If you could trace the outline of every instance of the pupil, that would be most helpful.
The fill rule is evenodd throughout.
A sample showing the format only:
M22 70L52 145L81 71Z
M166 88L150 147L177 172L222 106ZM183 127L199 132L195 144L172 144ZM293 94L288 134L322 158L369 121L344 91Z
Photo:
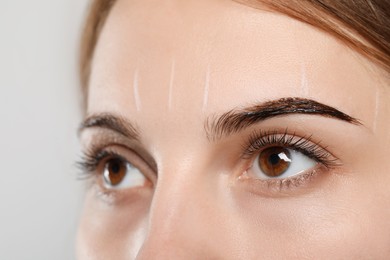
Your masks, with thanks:
M111 168L111 172L115 174L118 174L120 171L120 167L121 169L120 163L116 161L115 161L111 163L111 167L109 168Z
M276 165L280 162L280 158L278 154L271 154L269 158L269 160L270 164L275 165Z
M120 184L122 180L123 180L127 173L126 163L123 160L114 158L112 159L111 159L106 162L105 169L103 173L103 177L106 184L110 187L116 186L116 185Z

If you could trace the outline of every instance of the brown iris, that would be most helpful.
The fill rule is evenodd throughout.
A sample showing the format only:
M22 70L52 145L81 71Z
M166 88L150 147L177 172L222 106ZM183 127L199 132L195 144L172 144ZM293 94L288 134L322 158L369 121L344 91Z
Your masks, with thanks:
M112 158L107 161L105 165L104 174L103 174L105 182L109 185L113 186L117 185L122 181L125 176L127 172L127 163L122 160L114 158Z
M264 173L269 177L278 177L284 173L287 170L291 163L291 157L290 153L288 149L283 147L271 147L262 151L259 156L259 166Z

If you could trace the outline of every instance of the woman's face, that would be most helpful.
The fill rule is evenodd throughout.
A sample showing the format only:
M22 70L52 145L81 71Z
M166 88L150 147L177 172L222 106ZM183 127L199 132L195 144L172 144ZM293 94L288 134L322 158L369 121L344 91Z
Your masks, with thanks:
M112 9L100 36L93 63L89 89L87 117L81 132L81 139L87 155L84 165L92 183L87 192L78 238L78 255L80 259L273 259L383 259L390 255L390 88L384 72L328 34L283 15L259 10L227 0L145 1L129 1L119 0Z

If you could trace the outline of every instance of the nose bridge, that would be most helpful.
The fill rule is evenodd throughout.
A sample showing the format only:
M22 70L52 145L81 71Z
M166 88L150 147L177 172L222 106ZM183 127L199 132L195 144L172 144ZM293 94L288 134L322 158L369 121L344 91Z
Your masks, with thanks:
M201 163L196 165L187 160L185 163L174 163L169 166L164 167L159 173L159 179L155 191L149 215L149 227L146 239L138 255L137 259L154 259L159 258L180 259L191 257L190 253L196 252L197 256L206 250L208 243L202 235L207 230L209 223L208 218L210 214L210 203L209 199L214 196L210 193L210 185L205 185L210 179L206 176L204 167Z
M177 174L171 178L162 178L160 179L155 191L150 213L150 228L153 232L155 228L167 234L171 230L187 221L187 217L192 215L191 211L194 211L196 206L200 206L202 194L202 183L198 178L194 178L182 170L176 170ZM198 193L194 194L192 184L196 184L198 187Z

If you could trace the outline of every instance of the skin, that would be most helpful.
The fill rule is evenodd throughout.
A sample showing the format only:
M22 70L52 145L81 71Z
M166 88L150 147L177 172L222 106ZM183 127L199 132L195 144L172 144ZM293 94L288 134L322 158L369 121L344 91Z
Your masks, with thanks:
M87 115L110 113L132 122L139 132L139 141L131 140L112 131L98 127L87 127L80 133L84 150L97 146L116 151L139 168L148 178L147 185L110 190L102 185L102 167L95 173L87 192L78 234L77 253L79 259L386 259L390 254L390 159L390 96L388 74L326 33L283 15L253 8L227 0L211 0L131 1L119 0L114 6L102 31L95 53L90 80ZM258 154L248 159L241 159L243 145L255 130L286 132L311 139L336 158L339 164L328 169L321 168L309 181L280 190L244 174ZM286 97L307 98L331 106L360 121L360 125L318 115L292 114L267 119L241 131L215 140L208 140L203 122L211 116L218 116L230 110Z

